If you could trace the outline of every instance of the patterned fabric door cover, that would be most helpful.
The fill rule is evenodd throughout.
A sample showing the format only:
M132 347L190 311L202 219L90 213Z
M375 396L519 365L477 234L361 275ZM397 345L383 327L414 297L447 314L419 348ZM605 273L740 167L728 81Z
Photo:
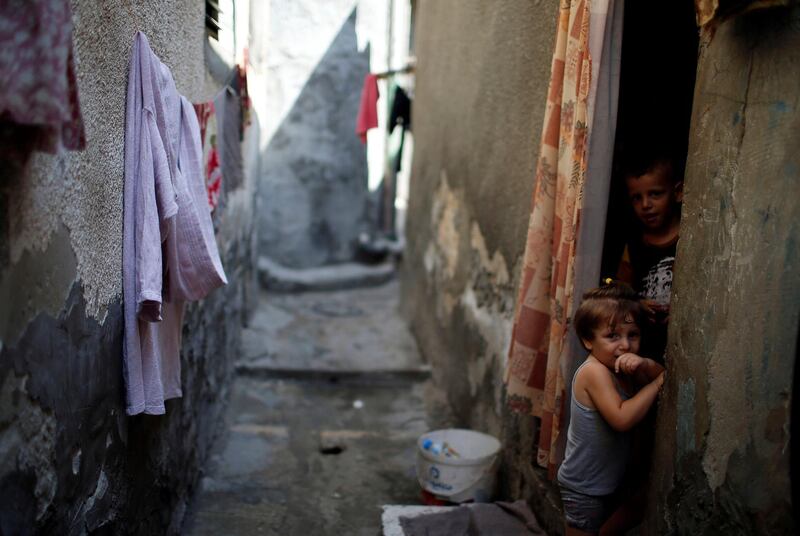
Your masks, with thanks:
M554 471L558 460L550 458L551 445L558 435L564 402L564 379L560 372L559 362L565 342L571 310L576 242L581 210L581 196L587 168L587 109L590 86L591 63L589 51L590 0L562 0L561 4L538 164L521 281L515 312L515 318L506 376L508 404L512 410L541 418L537 463Z

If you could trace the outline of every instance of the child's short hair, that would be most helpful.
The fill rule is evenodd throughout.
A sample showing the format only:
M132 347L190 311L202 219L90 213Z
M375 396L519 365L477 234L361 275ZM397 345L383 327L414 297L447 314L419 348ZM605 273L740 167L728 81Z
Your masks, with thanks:
M682 180L685 165L684 159L680 158L669 152L660 152L649 150L640 150L626 154L621 167L621 174L623 179L633 178L637 178L647 173L651 173L658 168L664 167L668 169L667 177L670 182L674 184Z
M574 316L574 324L577 335L583 340L592 340L594 336L594 330L604 325L614 328L627 317L631 317L636 324L641 326L644 315L644 310L635 291L628 284L618 281L612 281L600 287L588 291L583 295L583 299Z

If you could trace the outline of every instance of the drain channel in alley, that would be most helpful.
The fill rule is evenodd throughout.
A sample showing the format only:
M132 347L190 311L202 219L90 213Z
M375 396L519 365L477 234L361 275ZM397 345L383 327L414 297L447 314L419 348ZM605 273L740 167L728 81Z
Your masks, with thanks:
M188 519L186 535L252 534L301 535L381 535L381 506L387 504L417 504L421 495L414 468L416 438L430 428L431 397L427 368L422 364L412 337L397 312L398 284L394 282L373 288L317 293L263 295L252 321L244 335L244 346L227 413L226 434L218 441Z

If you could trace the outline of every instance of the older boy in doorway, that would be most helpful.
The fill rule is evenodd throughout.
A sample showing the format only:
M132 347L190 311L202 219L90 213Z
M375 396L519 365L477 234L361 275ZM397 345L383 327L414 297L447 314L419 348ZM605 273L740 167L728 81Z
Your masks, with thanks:
M666 157L656 157L628 167L624 175L629 200L640 227L638 234L627 243L617 275L618 279L630 283L642 299L651 321L643 338L644 345L640 353L655 360L663 365L675 255L679 232L681 205L683 197L683 182L674 160Z
M624 173L628 198L639 225L638 234L628 240L616 278L631 284L641 299L650 321L644 326L639 355L651 358L664 367L668 317L675 255L679 232L683 186L681 169L671 157L656 157L629 164ZM634 436L630 461L622 490L623 502L600 530L601 536L623 533L641 523L644 513L648 471L650 467L655 431L655 413L652 407L650 412L640 424Z

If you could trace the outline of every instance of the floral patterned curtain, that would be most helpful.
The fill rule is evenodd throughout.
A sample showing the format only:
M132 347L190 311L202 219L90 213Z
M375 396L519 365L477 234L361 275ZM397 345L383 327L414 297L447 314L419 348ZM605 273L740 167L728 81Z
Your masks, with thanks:
M531 414L541 419L537 461L539 465L554 467L558 460L550 460L551 445L558 434L564 402L564 378L560 372L559 361L565 342L571 310L576 239L580 219L581 197L587 166L587 121L591 66L589 47L590 0L562 0L560 9L542 137L520 289L516 306L514 327L506 376L508 403L513 410Z

